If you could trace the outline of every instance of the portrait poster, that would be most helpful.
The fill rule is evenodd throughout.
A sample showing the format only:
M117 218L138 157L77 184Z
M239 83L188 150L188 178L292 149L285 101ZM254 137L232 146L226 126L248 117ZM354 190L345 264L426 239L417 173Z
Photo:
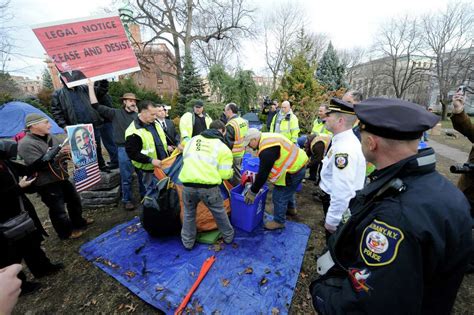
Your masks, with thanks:
M80 124L76 125L68 126L66 128L71 150L71 155L73 163L75 166L75 168L80 168L97 162L97 158L96 145L93 126L92 124Z
M115 15L105 15L101 16L82 18L48 23L32 26L33 31L51 59L55 64L68 87L86 84L89 78L95 81L141 70L134 51L119 17Z

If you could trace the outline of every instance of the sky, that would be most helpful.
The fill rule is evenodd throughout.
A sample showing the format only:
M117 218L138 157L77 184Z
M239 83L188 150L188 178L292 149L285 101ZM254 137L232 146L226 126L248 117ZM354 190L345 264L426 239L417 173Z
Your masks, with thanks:
M450 0L356 0L325 1L319 0L291 0L290 4L302 6L307 15L309 31L327 34L331 40L336 49L350 49L356 47L370 47L379 25L390 18L406 14L419 15L432 11L443 10ZM111 1L83 0L62 0L60 5L53 1L47 0L10 0L10 11L15 17L8 23L15 28L11 35L15 40L14 54L6 69L16 75L33 77L40 76L44 65L45 51L31 30L32 25L96 15L103 12L101 8ZM252 69L257 74L265 74L264 46L262 41L246 41L242 44L241 55L238 59L242 69ZM248 2L258 9L256 24L260 21L265 12L274 9L275 5L282 1L262 0L252 0Z

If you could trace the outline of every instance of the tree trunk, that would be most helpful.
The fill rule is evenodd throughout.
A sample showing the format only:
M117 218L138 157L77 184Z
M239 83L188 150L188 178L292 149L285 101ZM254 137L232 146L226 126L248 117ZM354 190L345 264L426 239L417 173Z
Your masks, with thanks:
M442 106L441 120L445 121L446 119L447 121L447 114L448 110L449 100L445 99L443 99L439 102L441 102Z

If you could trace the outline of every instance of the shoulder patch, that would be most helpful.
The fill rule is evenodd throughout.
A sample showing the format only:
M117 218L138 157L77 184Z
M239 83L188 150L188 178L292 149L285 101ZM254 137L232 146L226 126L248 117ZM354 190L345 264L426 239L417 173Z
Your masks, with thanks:
M346 153L339 153L335 154L335 166L340 169L344 169L348 164L348 154Z
M391 226L384 222L376 220L373 220L365 229L362 235L360 243L360 254L365 263L370 266L381 266L388 265L396 259L398 252L399 245L400 245L404 238L403 232L398 228Z

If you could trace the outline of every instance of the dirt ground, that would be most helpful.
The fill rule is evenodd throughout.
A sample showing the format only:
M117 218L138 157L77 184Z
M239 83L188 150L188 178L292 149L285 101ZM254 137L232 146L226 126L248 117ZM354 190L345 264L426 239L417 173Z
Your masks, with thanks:
M146 314L157 313L157 310L140 299L123 286L80 256L78 252L81 245L117 225L133 218L138 212L127 212L120 207L86 210L84 215L94 218L96 222L90 227L82 238L75 240L62 241L58 239L52 228L45 208L39 199L34 196L30 196L47 230L51 236L43 243L49 257L55 262L63 262L66 268L58 274L39 281L43 285L41 290L34 294L20 298L14 312L16 314L44 314L117 313L133 313ZM314 314L308 289L309 284L316 274L315 267L315 256L323 249L324 235L322 221L322 207L320 203L313 201L311 194L314 186L312 182L306 182L302 192L298 194L298 216L292 220L309 225L312 231L308 242L306 252L290 310L290 314ZM474 275L466 275L458 294L453 314L472 314L474 301ZM468 153L471 148L469 141L462 137L458 139L447 139L442 136L436 136L433 140L458 148ZM449 174L449 166L454 162L438 155L437 169L445 176L453 182L457 182L457 175Z

